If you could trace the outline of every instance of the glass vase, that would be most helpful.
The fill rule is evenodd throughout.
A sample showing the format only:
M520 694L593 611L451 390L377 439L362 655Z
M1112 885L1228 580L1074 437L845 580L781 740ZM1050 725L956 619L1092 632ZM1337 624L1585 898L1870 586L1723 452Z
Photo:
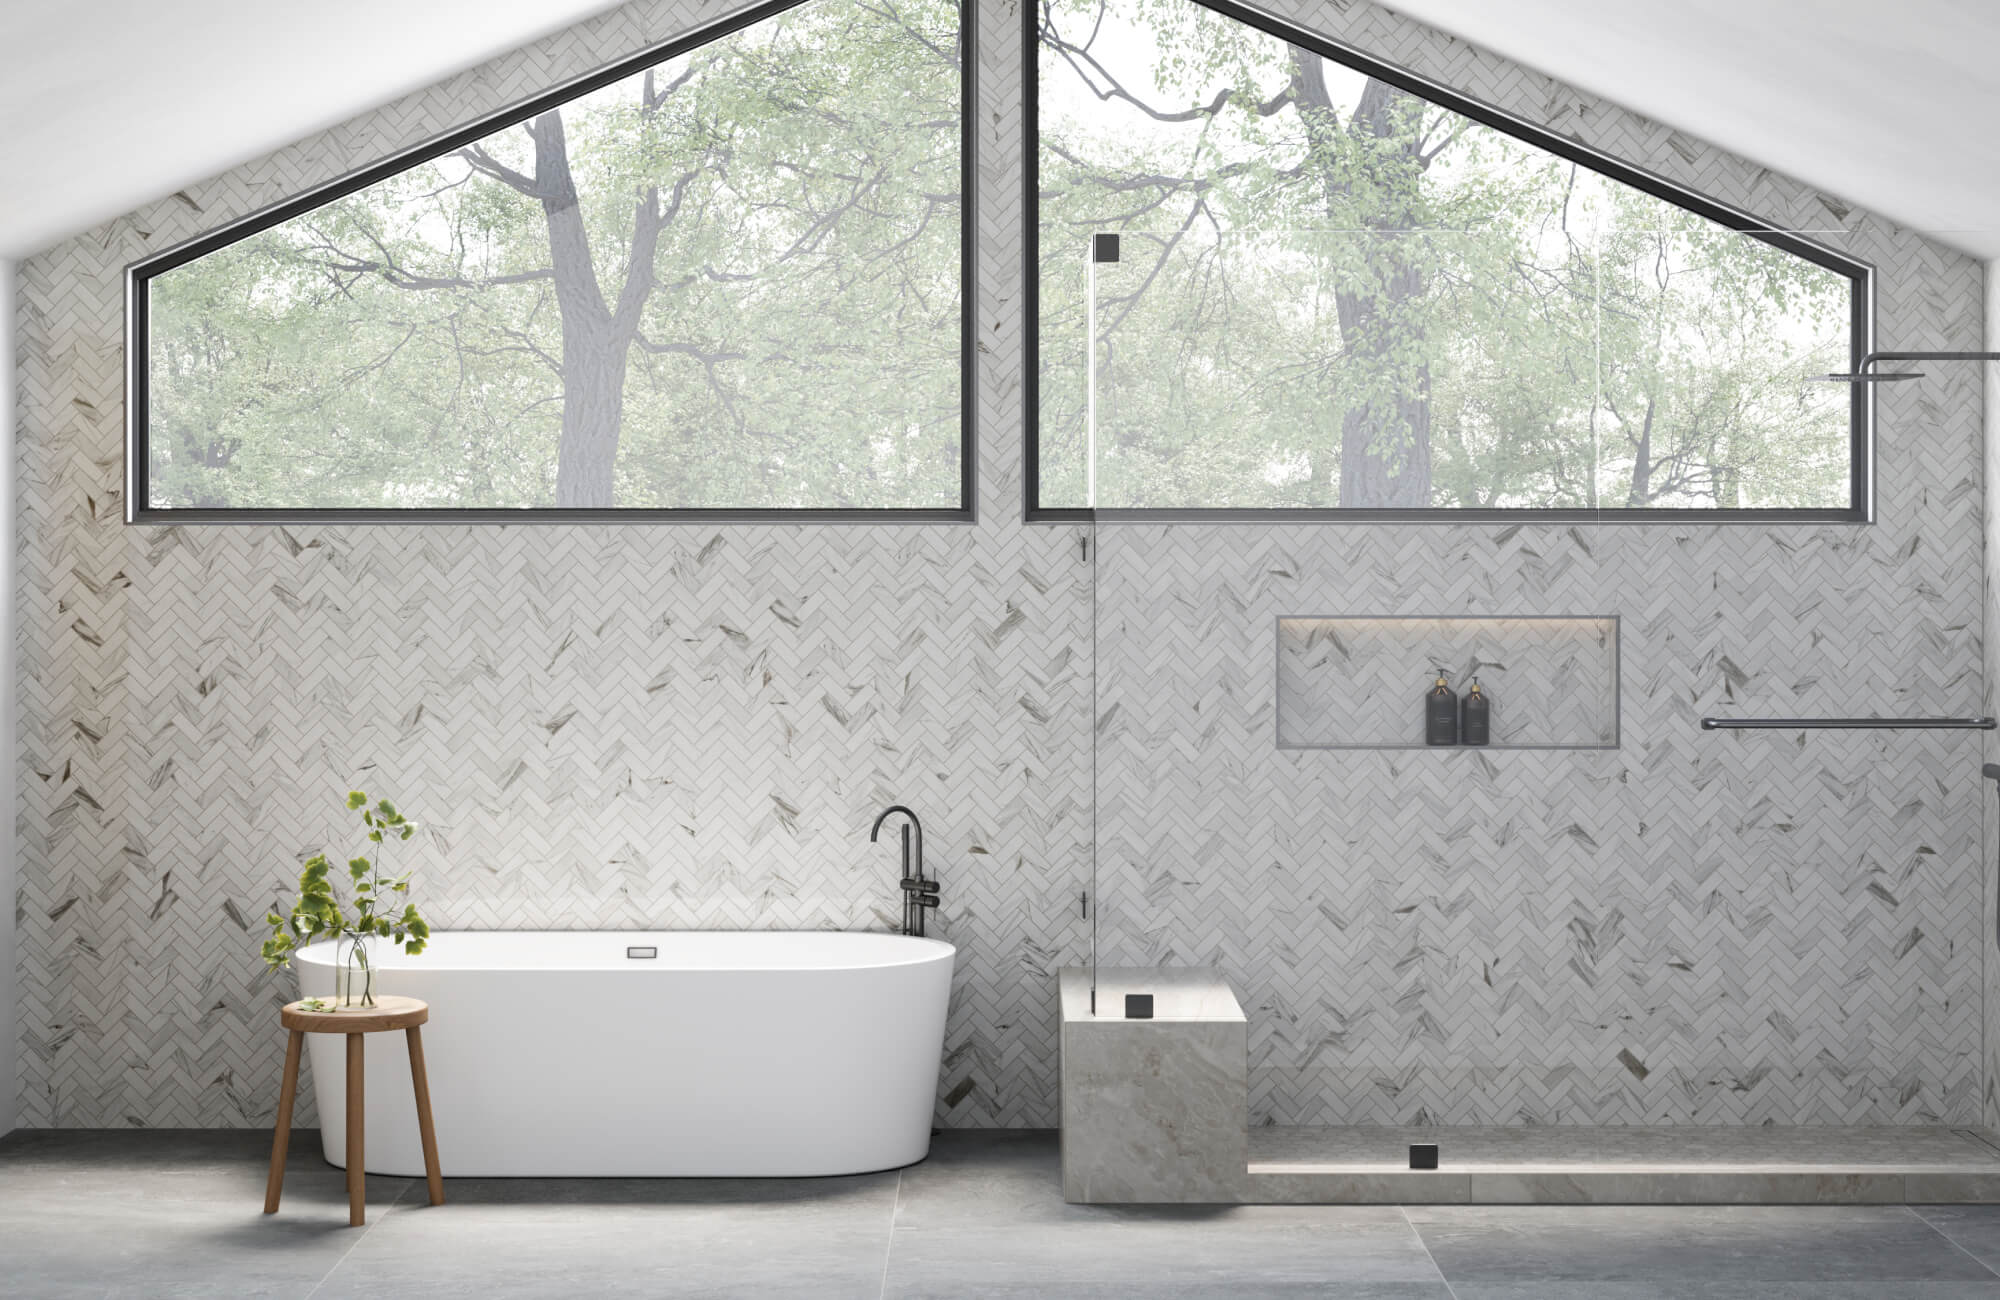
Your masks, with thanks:
M335 969L336 985L335 994L336 1005L342 1009L372 1007L376 1005L374 994L374 969L369 959L368 947L365 939L352 938L341 941L345 944L345 958L338 962Z

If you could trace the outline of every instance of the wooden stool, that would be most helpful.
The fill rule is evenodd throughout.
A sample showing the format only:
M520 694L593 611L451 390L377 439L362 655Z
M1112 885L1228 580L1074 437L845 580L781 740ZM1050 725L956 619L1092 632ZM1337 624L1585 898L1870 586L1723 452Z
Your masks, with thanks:
M346 1035L346 1165L351 1227L365 1224L364 1039L366 1033L405 1030L431 1206L443 1205L444 1198L419 1026L428 1022L428 1004L415 998L383 996L372 1009L339 1011L311 1011L295 1001L281 1009L282 1024L290 1032L277 1115L264 1213L275 1213L279 1207L304 1037L308 1032Z

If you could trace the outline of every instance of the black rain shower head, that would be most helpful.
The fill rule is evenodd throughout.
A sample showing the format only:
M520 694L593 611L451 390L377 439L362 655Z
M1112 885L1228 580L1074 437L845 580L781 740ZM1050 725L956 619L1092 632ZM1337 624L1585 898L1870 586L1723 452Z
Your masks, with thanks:
M1809 377L1809 381L1854 384L1886 383L1923 378L1924 372L1900 371L1881 371L1874 368L1881 361L1971 360L1984 361L2000 360L2000 352L1898 352L1882 351L1867 353L1853 372L1827 374Z

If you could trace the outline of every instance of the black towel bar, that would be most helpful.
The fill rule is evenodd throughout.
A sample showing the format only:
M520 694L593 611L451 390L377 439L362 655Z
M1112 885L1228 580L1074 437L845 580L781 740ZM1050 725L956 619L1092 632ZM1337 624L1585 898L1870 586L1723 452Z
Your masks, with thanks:
M1877 717L1855 718L1741 718L1703 717L1700 724L1703 730L1728 729L1962 729L1993 730L2000 725L1993 717L1954 718L1950 717L1885 718Z

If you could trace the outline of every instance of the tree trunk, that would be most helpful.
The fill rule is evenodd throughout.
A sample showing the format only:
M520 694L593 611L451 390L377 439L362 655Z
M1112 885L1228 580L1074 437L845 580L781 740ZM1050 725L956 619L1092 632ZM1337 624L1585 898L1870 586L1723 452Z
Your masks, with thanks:
M563 407L557 466L556 505L560 508L607 508L613 505L615 464L622 423L622 401L630 339L618 340L601 324L586 321L572 325L565 313L562 357Z
M1642 426L1642 433L1636 444L1631 486L1626 504L1630 508L1642 507L1649 504L1651 496L1652 447L1651 439L1657 402L1649 398Z
M544 210L562 331L563 418L558 453L556 504L559 508L606 508L612 504L612 474L622 419L624 348L614 358L609 316L599 288L567 153L564 128L559 111L549 111L527 124L536 155L535 189Z
M1363 260L1366 269L1334 294L1344 353L1357 367L1394 377L1398 394L1391 400L1355 404L1342 413L1337 504L1362 508L1421 508L1431 505L1430 374L1428 362L1404 363L1395 358L1423 342L1412 312L1428 290L1421 267L1421 234L1408 233L1420 223L1416 180L1427 164L1409 120L1420 101L1393 86L1370 79L1344 132L1349 139L1366 142L1370 171L1366 182L1379 199L1375 211L1355 214L1347 157L1319 55L1293 47L1295 95L1324 192L1326 211L1338 223L1359 221L1370 232L1352 236L1373 241ZM1314 504L1324 504L1332 488L1332 450L1320 447L1309 458Z
M622 424L623 391L630 352L647 294L651 291L654 255L661 223L657 189L649 189L638 201L625 282L615 311L607 305L599 285L567 155L561 112L551 110L527 124L537 152L534 190L544 209L562 329L563 420L558 452L556 499L557 508L608 508L613 506L615 465Z

